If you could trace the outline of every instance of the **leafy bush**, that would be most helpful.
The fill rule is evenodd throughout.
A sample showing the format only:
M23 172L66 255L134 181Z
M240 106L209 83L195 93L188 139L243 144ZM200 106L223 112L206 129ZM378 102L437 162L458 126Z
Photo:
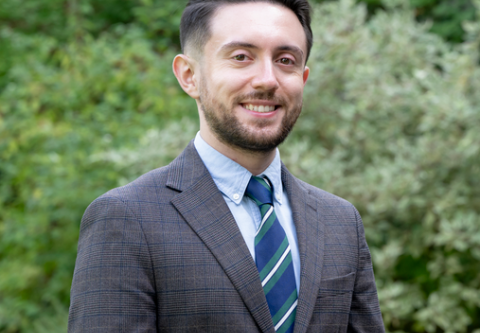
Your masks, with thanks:
M445 39L452 42L462 42L465 32L462 27L462 22L469 20L473 20L475 17L475 8L471 0L457 0L453 1L449 0L410 0L411 6L415 8L417 20L423 21L432 19L433 23L431 31L441 36Z
M427 27L415 23L413 13L406 11L380 12L366 23L366 7L353 5L352 1L341 1L317 7L314 31L315 41L310 63L311 76L307 85L304 113L288 143L282 147L283 159L293 172L305 180L351 201L358 207L363 217L374 261L381 305L386 325L391 332L471 332L480 329L480 130L480 69L479 64L480 22L466 24L468 42L452 47L436 36L427 32Z
M456 43L462 42L465 32L462 26L462 22L475 19L475 8L471 0L357 0L357 2L366 4L370 16L374 16L377 11L386 9L390 7L392 3L396 4L401 3L414 10L416 20L420 22L428 21L432 23L430 31L437 34L448 41ZM327 1L338 1L336 0L311 0L314 2L321 3Z
M144 36L155 42L155 47L163 51L170 47L179 48L179 25L182 11L188 0L125 0L121 1L111 0L31 0L27 2L20 0L1 0L0 5L0 26L9 27L21 33L48 36L61 41L67 41L84 32L88 32L93 36L97 36L117 25L138 24L146 34Z

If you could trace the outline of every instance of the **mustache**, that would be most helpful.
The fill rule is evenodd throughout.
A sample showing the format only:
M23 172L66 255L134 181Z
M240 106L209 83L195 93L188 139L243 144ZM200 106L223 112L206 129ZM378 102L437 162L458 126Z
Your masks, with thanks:
M246 94L236 97L234 102L237 104L245 100L267 100L275 103L276 104L285 105L286 103L285 99L277 95L276 95L274 91L262 92L257 92L254 92Z

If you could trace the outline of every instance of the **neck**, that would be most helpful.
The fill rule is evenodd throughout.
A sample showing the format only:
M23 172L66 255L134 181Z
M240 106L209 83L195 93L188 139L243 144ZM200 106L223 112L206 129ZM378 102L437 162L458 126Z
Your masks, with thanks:
M262 151L251 151L225 144L219 140L209 131L202 131L202 127L200 130L200 134L205 141L213 148L219 152L237 163L249 171L253 175L258 175L265 171L275 158L276 153L275 149L266 152Z

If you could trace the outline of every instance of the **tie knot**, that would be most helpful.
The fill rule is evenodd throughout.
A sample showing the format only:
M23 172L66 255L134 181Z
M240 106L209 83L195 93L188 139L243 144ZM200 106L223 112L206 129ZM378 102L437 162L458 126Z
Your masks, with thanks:
M246 195L255 201L258 206L260 206L264 204L268 204L273 205L272 194L272 189L270 183L267 178L263 179L264 178L252 176L247 187L246 191Z

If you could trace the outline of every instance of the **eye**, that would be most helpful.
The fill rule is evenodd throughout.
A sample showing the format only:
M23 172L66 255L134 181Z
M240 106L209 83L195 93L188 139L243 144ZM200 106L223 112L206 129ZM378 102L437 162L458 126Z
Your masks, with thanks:
M286 57L282 58L278 61L282 64L285 65L293 65L294 63L294 61L292 59L288 58L284 58Z
M232 58L235 60L240 61L245 61L247 58L245 54L238 54L240 55L236 55Z

